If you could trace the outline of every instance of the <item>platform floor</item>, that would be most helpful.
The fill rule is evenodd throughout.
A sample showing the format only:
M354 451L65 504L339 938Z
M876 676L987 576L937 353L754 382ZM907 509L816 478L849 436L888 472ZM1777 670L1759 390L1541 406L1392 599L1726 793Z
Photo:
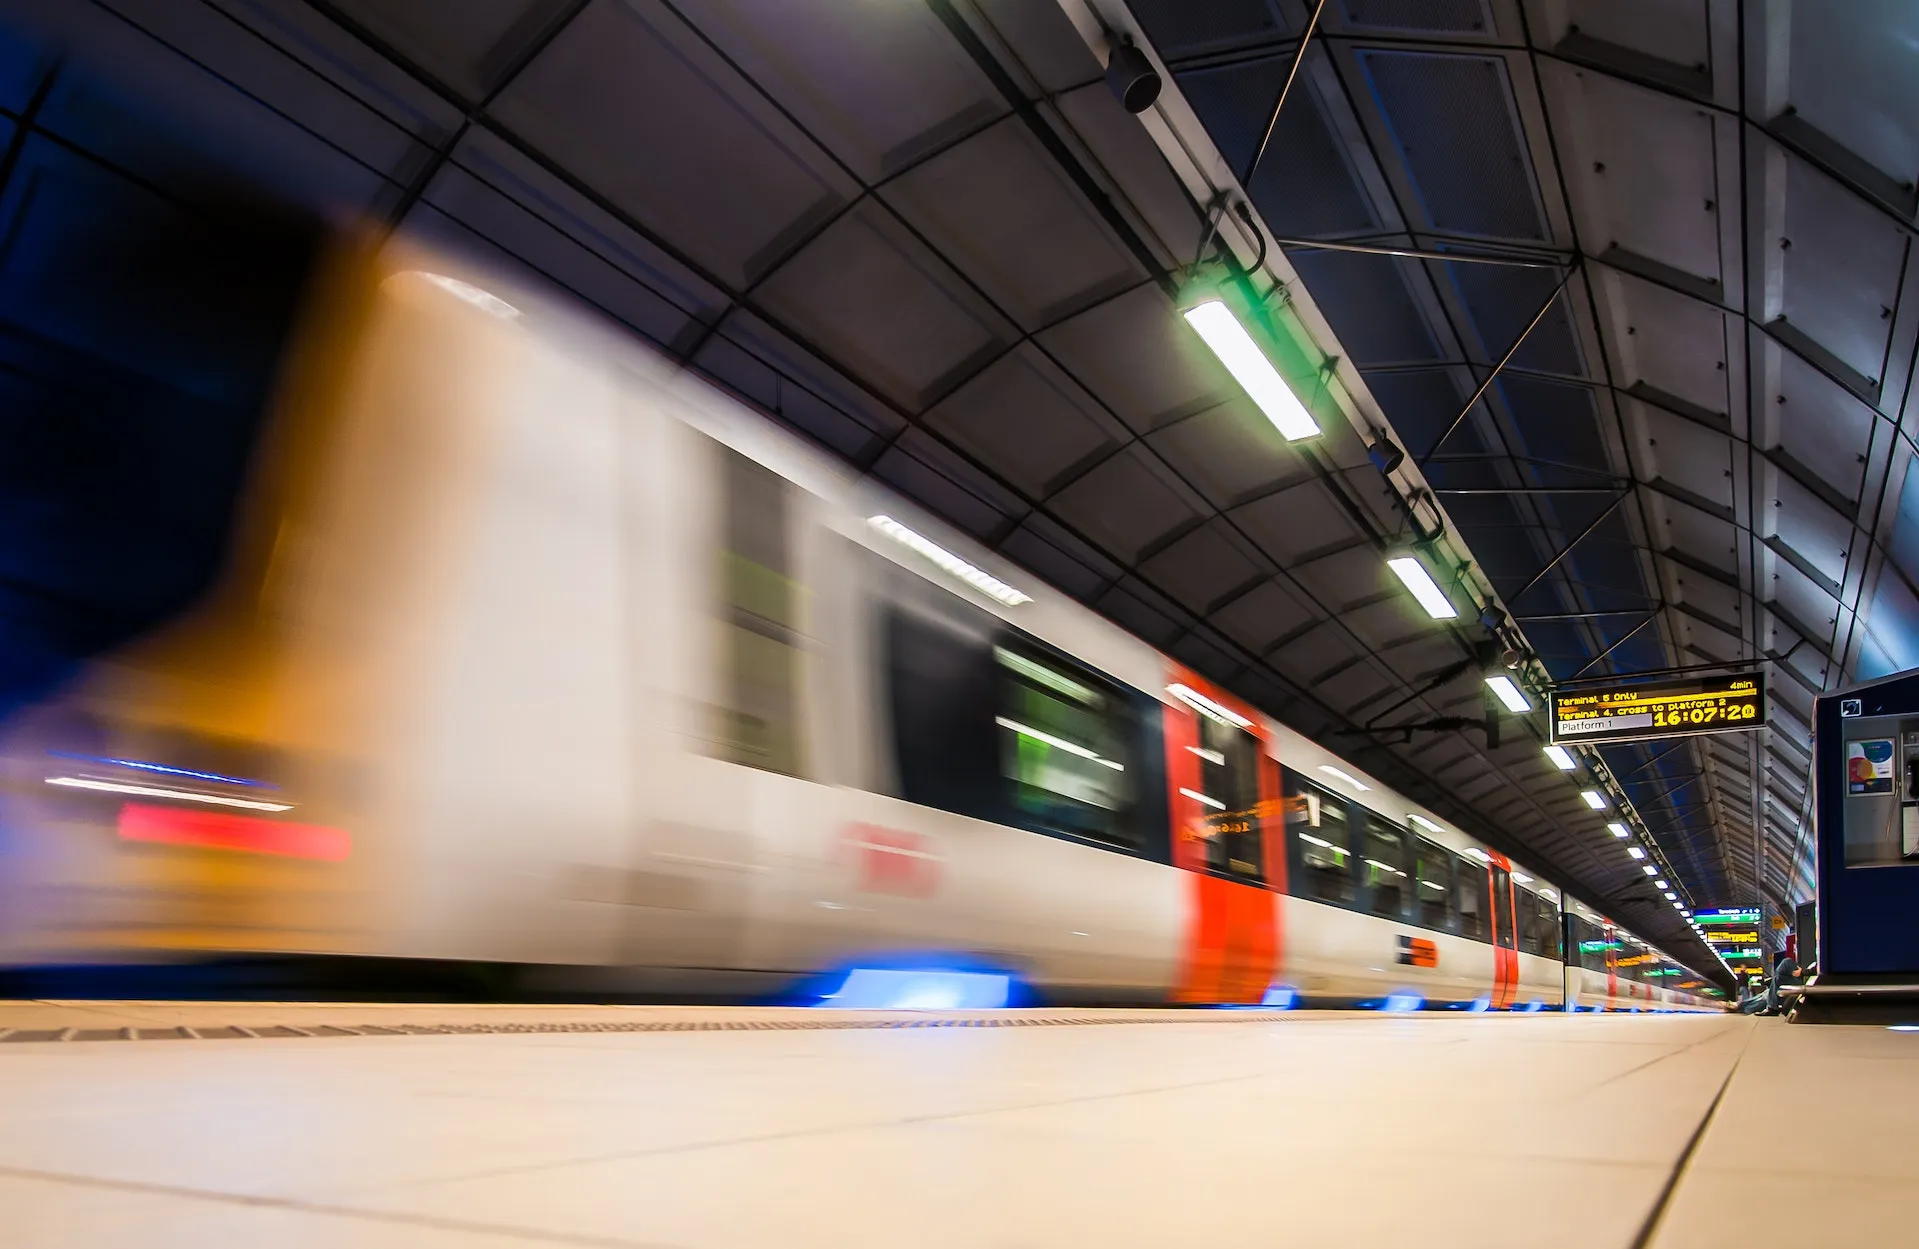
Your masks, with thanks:
M989 1016L623 1008L0 1003L0 1130L0 1243L13 1247L270 1245L498 1249L510 1246L732 1247L1330 1245L1681 1247L1919 1244L1919 1036L1877 1028L1819 1029L1741 1017L1266 1014L1251 1012L1012 1012Z

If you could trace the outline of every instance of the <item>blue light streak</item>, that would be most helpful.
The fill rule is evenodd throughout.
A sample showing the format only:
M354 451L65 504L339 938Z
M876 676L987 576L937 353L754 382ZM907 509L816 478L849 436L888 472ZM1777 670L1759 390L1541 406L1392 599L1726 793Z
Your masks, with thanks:
M154 762L111 757L94 756L62 751L48 751L51 757L192 779L208 782L271 790L278 790L278 786L267 782L234 777Z
M823 998L819 1005L842 1009L930 1010L982 1010L1006 1008L1011 995L1012 983L1009 975L933 969L854 968L839 989Z

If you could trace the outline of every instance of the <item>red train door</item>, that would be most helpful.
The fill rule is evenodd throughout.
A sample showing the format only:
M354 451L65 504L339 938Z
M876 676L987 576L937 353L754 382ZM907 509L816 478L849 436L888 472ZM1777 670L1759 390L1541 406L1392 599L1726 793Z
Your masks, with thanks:
M1184 870L1188 912L1182 974L1174 999L1191 1004L1250 1004L1261 1002L1280 963L1280 900L1273 891L1286 888L1279 767L1269 755L1265 732L1252 711L1194 675L1176 669L1171 678L1177 701L1165 705L1164 730L1174 866ZM1254 775L1220 776L1223 760L1236 754L1235 767L1251 767ZM1232 751L1221 736L1249 735L1253 751Z
M1493 900L1494 990L1491 1004L1494 1009L1510 1009L1516 1000L1519 964L1514 895L1509 862L1504 856L1494 855L1489 865Z
M1607 975L1607 999L1602 1008L1612 1008L1616 1006L1619 988L1618 965L1618 943L1615 926L1608 920L1604 922L1602 931L1605 944L1605 963Z

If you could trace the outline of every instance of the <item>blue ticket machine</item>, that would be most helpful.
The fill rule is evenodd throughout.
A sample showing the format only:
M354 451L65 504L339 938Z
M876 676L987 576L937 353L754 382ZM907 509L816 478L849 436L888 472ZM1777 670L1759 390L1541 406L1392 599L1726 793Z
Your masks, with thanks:
M1800 936L1817 950L1817 973L1808 983L1793 1018L1803 1022L1919 1022L1919 835L1919 670L1832 693L1816 699L1814 789L1818 933Z

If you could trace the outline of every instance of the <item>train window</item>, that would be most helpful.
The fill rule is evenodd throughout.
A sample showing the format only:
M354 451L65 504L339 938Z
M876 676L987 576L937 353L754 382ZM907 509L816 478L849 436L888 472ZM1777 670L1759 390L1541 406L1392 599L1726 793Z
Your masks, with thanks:
M1545 957L1558 960L1563 958L1563 942L1561 916L1557 905L1552 899L1540 894L1535 901L1540 948L1536 952Z
M1373 816L1368 816L1364 835L1362 867L1370 910L1374 915L1404 920L1407 910L1407 886L1411 878L1407 870L1405 839L1400 830Z
M1516 914L1519 948L1522 952L1535 955L1543 954L1541 930L1537 896L1522 886L1515 889Z
M1416 882L1414 886L1417 922L1424 928L1449 932L1454 930L1454 865L1456 857L1448 849L1419 837L1416 841Z
M799 588L794 581L791 545L792 488L783 478L746 456L722 446L724 509L721 586L723 633L723 698L716 735L717 756L733 762L795 776L801 769L799 695L800 637L798 632Z
M935 616L894 607L886 621L888 679L899 796L908 801L982 819L997 820L1003 817L994 722L994 664L989 619L950 619L948 614Z
M1581 968L1603 972L1607 970L1609 953L1616 951L1617 945L1599 926L1583 917L1575 916L1573 922L1574 935L1577 942L1576 961Z
M1190 748L1200 761L1201 791L1210 801L1224 804L1206 817L1207 832L1204 841L1207 868L1211 871L1256 883L1265 880L1258 788L1259 746L1257 739L1244 730L1199 716L1199 746Z
M1131 817L1137 781L1129 700L1103 682L1032 647L1005 643L994 648L997 676L996 716L1001 774L1010 785L1010 802L1021 821L1054 831L1131 848L1139 847L1138 830Z
M1302 785L1297 792L1289 795L1286 805L1286 821L1296 869L1291 875L1295 895L1343 907L1353 907L1357 893L1351 842L1355 834L1349 825L1345 803Z
M1462 857L1457 860L1456 891L1458 902L1459 931L1461 935L1487 941L1490 936L1490 924L1486 907L1486 890L1487 870L1485 864L1471 857Z

